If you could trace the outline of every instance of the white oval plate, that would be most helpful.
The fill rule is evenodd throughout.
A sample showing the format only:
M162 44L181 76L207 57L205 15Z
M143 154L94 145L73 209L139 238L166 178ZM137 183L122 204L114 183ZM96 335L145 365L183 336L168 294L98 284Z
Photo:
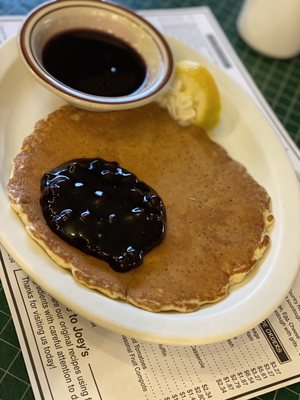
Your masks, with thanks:
M109 329L141 339L168 344L206 344L227 339L249 330L271 314L283 299L296 277L300 256L300 202L299 185L284 150L267 120L248 97L231 81L216 68L211 67L221 92L223 107L222 120L217 129L211 134L213 138L227 149L231 156L244 164L256 180L266 188L272 198L273 210L276 222L271 234L272 244L270 250L259 267L241 284L233 287L229 296L219 302L192 313L153 313L142 310L123 302L112 300L75 282L70 273L56 265L46 254L27 234L21 221L11 209L6 192L6 186L11 170L13 157L18 153L23 139L31 132L35 122L63 104L61 100L36 83L22 65L17 52L16 40L14 38L0 50L1 65L0 70L0 199L1 208L0 229L0 239L3 245L25 272L55 298L86 318ZM177 41L170 40L176 59L191 59L207 64L201 56Z

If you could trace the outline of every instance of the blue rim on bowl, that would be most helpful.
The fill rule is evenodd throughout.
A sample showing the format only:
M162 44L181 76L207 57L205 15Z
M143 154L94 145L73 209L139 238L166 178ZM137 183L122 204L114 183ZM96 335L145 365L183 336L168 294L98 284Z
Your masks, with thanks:
M171 50L165 38L155 27L143 18L127 8L118 5L97 0L62 0L47 2L33 10L27 17L20 30L18 43L21 57L35 78L43 85L51 91L74 105L82 108L101 111L134 108L147 104L157 98L172 79L174 63ZM42 60L42 51L51 38L64 32L77 29L89 29L106 33L124 41L137 52L145 62L146 70L146 79L139 89L128 95L113 97L98 96L82 92L64 84L49 73L44 66Z

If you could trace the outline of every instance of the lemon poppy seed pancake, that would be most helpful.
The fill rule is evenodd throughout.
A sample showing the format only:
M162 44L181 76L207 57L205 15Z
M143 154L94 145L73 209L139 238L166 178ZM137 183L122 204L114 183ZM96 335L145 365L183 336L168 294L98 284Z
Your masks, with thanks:
M272 221L270 209L270 199L267 193L247 172L241 164L233 160L221 146L210 140L206 133L194 126L182 128L159 106L152 104L135 110L100 113L89 112L66 106L59 109L37 123L32 134L25 139L21 151L15 158L13 172L8 184L8 190L12 205L23 221L29 234L40 244L57 264L70 270L77 281L112 298L124 300L146 310L157 311L175 310L182 312L197 310L202 304L214 302L226 296L230 285L243 279L254 267L269 245L268 226ZM104 261L75 248L56 235L47 225L40 204L40 185L43 174L68 160L95 157L117 162L156 190L164 202L167 215L167 227L164 241L147 253L141 265L127 272L116 272Z

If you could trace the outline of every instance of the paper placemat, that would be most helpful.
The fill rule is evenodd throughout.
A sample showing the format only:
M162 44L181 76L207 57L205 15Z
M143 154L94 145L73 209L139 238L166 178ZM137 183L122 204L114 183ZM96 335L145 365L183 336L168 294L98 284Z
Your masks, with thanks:
M80 317L51 297L25 274L8 254L1 249L2 281L14 321L34 393L37 399L110 399L157 399L166 400L247 399L289 384L300 381L300 276L282 304L268 319L245 334L220 343L206 346L169 346L146 343L136 339L108 331ZM209 9L204 7L177 10L143 11L144 15L161 30L185 42L207 57L247 91L273 125L291 160L296 172L300 177L300 156L299 151L267 104L234 52ZM22 18L16 17L2 17L0 21L0 43L14 34Z

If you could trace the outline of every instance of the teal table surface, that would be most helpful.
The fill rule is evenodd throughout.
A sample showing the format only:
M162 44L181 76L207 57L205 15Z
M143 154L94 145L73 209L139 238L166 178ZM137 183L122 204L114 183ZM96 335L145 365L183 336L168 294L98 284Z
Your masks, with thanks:
M243 0L126 0L115 2L134 9L141 9L191 7L206 5L210 7L235 50L271 107L298 147L300 146L300 56L287 60L277 60L262 56L249 48L239 37L236 30L236 20ZM27 373L9 309L3 289L0 282L0 400L32 400L34 397ZM43 2L39 0L0 0L0 15L24 15L36 6ZM258 399L271 400L300 400L300 382L285 388L263 395Z

